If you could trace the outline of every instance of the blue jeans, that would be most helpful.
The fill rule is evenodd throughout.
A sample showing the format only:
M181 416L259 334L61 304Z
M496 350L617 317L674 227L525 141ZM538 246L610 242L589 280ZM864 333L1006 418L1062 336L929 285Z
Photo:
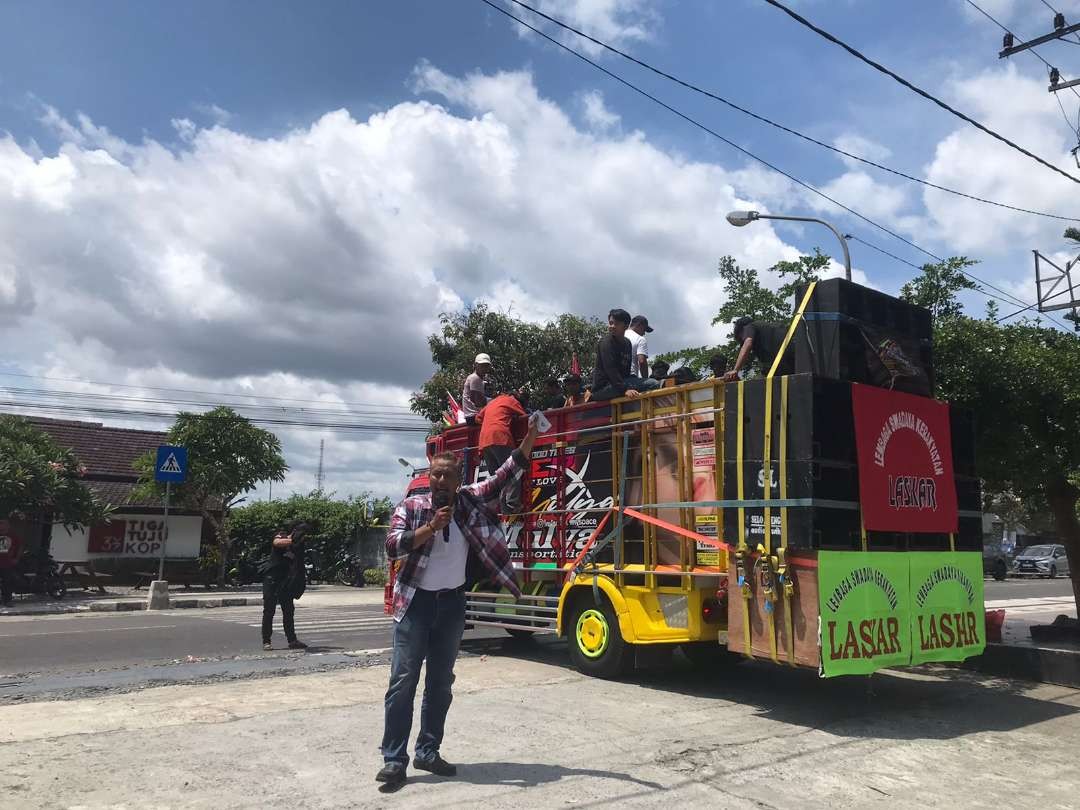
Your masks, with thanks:
M393 655L389 685L385 698L385 721L382 751L385 762L409 763L407 748L412 722L414 701L422 663L427 660L425 684L420 717L420 729L415 748L416 759L429 760L438 755L443 736L446 716L452 700L453 669L465 623L465 598L463 590L434 592L417 589L404 617L395 625Z
M660 381L651 378L643 379L633 376L629 376L624 379L624 384L627 389L632 389L640 392L654 390L660 387ZM590 401L603 401L613 399L622 396L612 385L607 385L597 390L593 391Z

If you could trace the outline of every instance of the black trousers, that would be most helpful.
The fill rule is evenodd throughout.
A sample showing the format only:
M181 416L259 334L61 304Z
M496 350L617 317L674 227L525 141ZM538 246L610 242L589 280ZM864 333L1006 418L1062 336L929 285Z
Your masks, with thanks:
M522 506L522 484L520 476L516 474L508 479L499 496L501 514L505 516L520 513ZM484 459L489 475L493 475L512 454L515 448L500 446L488 446L483 451Z
M288 642L296 641L296 636L294 624L294 599L285 593L286 581L267 576L264 580L263 593L262 639L264 643L269 643L271 639L274 616L278 605L280 604L285 635Z

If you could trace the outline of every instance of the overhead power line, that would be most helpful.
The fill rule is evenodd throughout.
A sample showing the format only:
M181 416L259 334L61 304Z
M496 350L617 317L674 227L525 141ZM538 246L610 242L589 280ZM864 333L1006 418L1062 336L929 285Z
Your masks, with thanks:
M619 83L724 143L744 155L790 180L797 185L824 199L872 226L939 262L944 262L943 258L871 219L734 142L704 124L617 74L514 14L491 0L479 1L516 22L561 49L567 52ZM918 265L899 258L859 238L859 241L889 256L918 269ZM962 269L964 275L979 283L986 283ZM1028 303L1004 293L1022 305ZM1066 327L1055 320L1060 327Z
M1044 166L1076 183L1080 184L1080 179L1063 170L958 110L926 91L918 87L883 65L871 59L827 31L814 24L777 0L763 0L767 3L779 9L798 22L880 72L892 78L900 84L997 140Z
M813 137L766 117L717 94L659 68L578 29L519 0L507 0L556 26L576 35L649 71L694 92L719 102L736 111L774 128L845 157L905 179L940 191L985 204L1022 213L1064 221L1080 221L1080 217L1073 217L1044 212L987 199L935 183L863 157Z

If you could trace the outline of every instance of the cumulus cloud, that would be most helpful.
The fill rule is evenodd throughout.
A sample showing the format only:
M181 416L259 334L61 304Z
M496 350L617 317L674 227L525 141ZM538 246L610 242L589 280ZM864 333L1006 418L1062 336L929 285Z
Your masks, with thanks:
M538 320L563 311L596 316L617 305L649 314L657 350L719 341L725 330L708 324L723 298L715 263L723 253L762 268L798 254L765 223L746 229L729 228L722 216L734 207L761 207L754 195L736 192L744 176L712 163L692 161L654 146L642 133L579 127L565 109L540 95L527 71L452 76L423 63L413 77L422 99L405 101L361 121L340 109L276 137L255 138L220 124L205 129L189 119L177 119L178 143L126 143L86 116L45 112L63 144L45 156L7 136L0 140L0 304L5 354L33 373L223 392L251 389L262 394L302 397L313 391L331 403L366 402L399 405L432 372L426 342L440 312L479 300ZM418 437L334 438L334 463L354 472L340 490L401 487L394 459L423 453ZM312 480L319 434L298 433L287 438L294 489Z
M593 90L580 95L580 101L585 122L591 129L603 132L618 126L622 118L606 106L603 96L599 91Z
M542 12L611 45L622 48L651 39L660 19L656 10L657 0L531 0L530 5ZM543 29L566 44L595 56L605 52L600 46L551 24L519 7L508 4L512 12ZM513 21L510 21L521 37L528 36L532 33Z

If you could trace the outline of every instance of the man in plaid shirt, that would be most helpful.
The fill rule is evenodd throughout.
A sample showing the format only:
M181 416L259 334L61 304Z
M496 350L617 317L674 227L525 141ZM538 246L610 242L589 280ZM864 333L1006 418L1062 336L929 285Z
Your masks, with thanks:
M452 452L433 456L429 473L430 493L406 498L395 509L385 543L389 559L401 561L393 591L394 649L389 685L385 698L385 724L382 745L384 765L375 778L393 788L405 782L414 700L422 663L427 661L420 730L416 743L414 766L442 776L455 776L457 768L441 758L439 752L447 713L452 699L453 669L465 623L464 589L468 551L472 550L495 585L509 589L516 597L520 595L499 516L492 503L510 478L527 468L537 431L536 422L530 419L528 433L509 459L485 481L462 487L460 462ZM436 510L432 502L450 504Z

